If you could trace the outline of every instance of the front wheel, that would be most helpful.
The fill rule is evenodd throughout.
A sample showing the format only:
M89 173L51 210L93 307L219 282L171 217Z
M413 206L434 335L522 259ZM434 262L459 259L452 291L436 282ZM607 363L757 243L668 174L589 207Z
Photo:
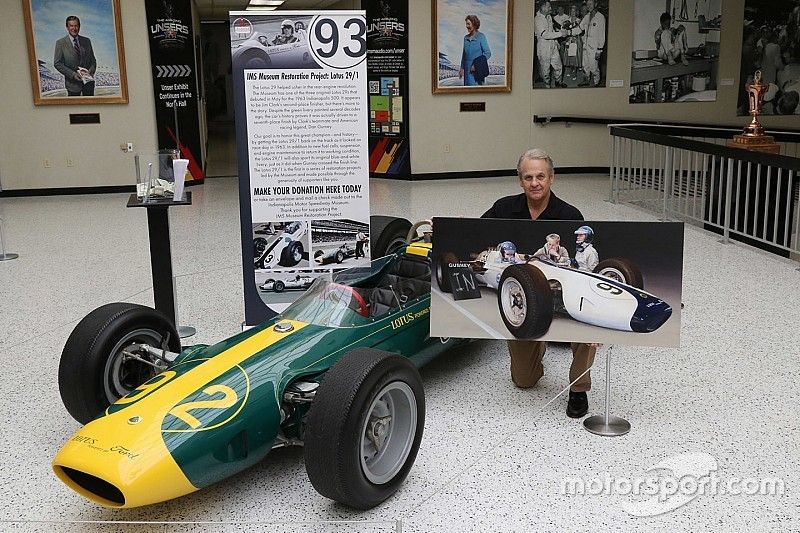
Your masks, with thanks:
M620 258L612 258L600 262L594 270L595 273L603 276L639 289L644 290L644 286L643 277L640 271L633 263L628 260Z
M274 291L279 293L284 291L285 289L285 284L284 282L280 280L276 280L273 285L273 287Z
M446 252L439 257L435 267L435 274L438 286L442 292L450 293L452 290L450 276L451 269L450 264L458 262L457 256L451 252Z
M424 391L418 371L407 358L372 349L357 349L347 354L329 370L319 388L308 415L304 443L304 451L307 473L314 488L322 495L356 509L369 509L379 504L397 491L413 465L423 433L425 413Z
M149 307L127 303L112 303L97 308L80 321L67 340L60 359L58 380L60 393L65 407L72 417L80 423L85 424L97 417L110 405L160 372L158 368L128 356L124 353L136 344L147 344L159 348L166 339L170 351L181 352L180 340L174 327L163 314Z
M290 267L297 265L303 258L303 244L299 241L293 241L282 251L279 266Z
M543 272L531 264L521 264L508 266L502 273L498 287L498 304L502 320L510 332L517 338L535 338L544 335L548 330L552 322L554 309L552 291L548 281Z

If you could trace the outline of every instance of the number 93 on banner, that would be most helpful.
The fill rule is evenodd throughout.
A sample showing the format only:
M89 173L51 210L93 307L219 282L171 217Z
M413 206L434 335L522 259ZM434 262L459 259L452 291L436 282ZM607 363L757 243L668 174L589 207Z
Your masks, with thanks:
M366 37L366 24L364 16L350 14L336 15L326 14L315 18L309 29L309 35L310 47L315 58L319 63L335 69L348 69L361 63L366 57L367 48Z

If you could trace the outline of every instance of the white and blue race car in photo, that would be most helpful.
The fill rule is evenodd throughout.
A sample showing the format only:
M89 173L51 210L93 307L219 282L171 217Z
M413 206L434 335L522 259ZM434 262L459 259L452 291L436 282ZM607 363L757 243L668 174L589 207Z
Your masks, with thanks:
M561 312L580 322L611 329L644 333L654 332L667 321L673 312L671 306L661 299L645 291L642 276L638 269L628 260L618 258L601 261L592 273L558 264L547 259L517 254L512 261L504 259L500 250L491 248L480 253L473 260L461 261L451 252L440 255L435 268L438 285L443 292L453 292L451 273L454 269L469 268L478 284L497 290L500 315L508 329L516 338L535 338L544 335L549 329L555 312Z
M293 221L286 224L281 232L271 240L263 237L254 237L254 265L256 269L267 269L277 266L294 267L304 259L304 251L303 240L307 234L308 226L306 222L300 221Z

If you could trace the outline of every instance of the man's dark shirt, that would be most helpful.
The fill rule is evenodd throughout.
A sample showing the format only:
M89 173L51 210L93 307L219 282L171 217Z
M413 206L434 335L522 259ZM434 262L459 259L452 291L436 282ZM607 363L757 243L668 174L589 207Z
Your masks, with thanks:
M481 218L529 219L531 218L525 193L504 197L496 201L491 208L482 215ZM559 198L551 191L547 207L539 216L537 220L584 220L582 213L576 208Z

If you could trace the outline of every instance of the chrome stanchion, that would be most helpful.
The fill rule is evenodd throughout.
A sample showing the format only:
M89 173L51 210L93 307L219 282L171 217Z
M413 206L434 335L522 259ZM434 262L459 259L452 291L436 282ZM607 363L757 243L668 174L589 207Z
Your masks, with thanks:
M6 261L15 259L19 257L19 254L6 252L5 247L5 237L2 218L0 218L0 261Z
M603 436L621 436L626 434L630 431L631 427L630 423L625 419L615 416L610 415L611 379L611 345L606 355L606 384L605 411L603 415L596 415L586 418L583 423L585 429L591 433Z

